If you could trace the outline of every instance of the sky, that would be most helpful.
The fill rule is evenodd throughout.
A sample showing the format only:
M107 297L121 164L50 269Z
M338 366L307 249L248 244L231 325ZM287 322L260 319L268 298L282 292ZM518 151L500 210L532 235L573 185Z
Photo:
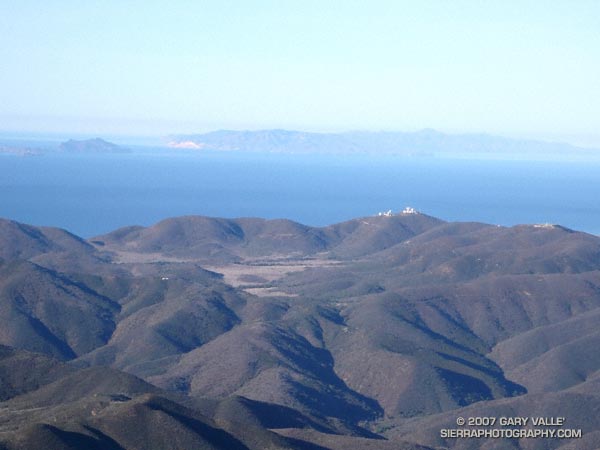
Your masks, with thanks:
M97 133L157 135L227 129L287 128L316 131L375 130L405 131L432 128L448 132L485 132L512 136L537 137L600 146L600 2L593 0L414 1L294 0L142 1L0 0L0 131Z

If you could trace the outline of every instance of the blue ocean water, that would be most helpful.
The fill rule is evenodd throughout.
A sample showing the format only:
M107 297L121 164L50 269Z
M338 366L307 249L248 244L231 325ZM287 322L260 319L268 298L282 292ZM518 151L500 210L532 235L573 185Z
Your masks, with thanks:
M168 217L191 214L224 217L288 218L310 225L325 225L390 209L397 211L409 205L427 214L451 221L477 221L505 225L524 223L558 223L571 228L600 235L600 162L470 160L446 158L339 156L171 152L150 149L129 154L109 155L81 155L49 154L31 157L0 155L0 216L31 224L62 227L84 237L98 235L126 225L149 225Z

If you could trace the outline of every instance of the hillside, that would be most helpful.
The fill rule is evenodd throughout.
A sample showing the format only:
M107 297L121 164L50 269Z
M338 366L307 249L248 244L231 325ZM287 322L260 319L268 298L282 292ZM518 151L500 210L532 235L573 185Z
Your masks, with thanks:
M219 425L209 417L178 403L181 399L152 386L133 376L109 368L70 369L57 363L63 374L54 374L54 382L39 367L40 356L16 351L11 351L22 361L27 361L34 370L31 376L38 375L46 381L39 387L27 389L24 394L13 396L1 403L0 416L0 445L8 449L124 449L159 449L170 448L203 449L297 449L316 450L320 447L298 440L283 437L248 423L246 434L238 430L226 431L233 426L223 419Z
M479 223L452 223L413 212L360 218L324 227L311 227L286 220L228 219L192 216L167 219L149 227L127 227L86 241L63 230L0 221L0 345L1 412L0 443L8 448L35 448L45 440L60 448L151 448L164 440L169 426L178 431L181 448L445 448L534 448L526 441L500 441L444 440L439 437L440 426L452 428L456 417L495 415L567 416L570 428L581 428L586 435L580 441L537 439L535 448L553 449L578 443L583 449L600 446L600 425L593 418L600 405L597 393L600 358L596 357L600 316L600 238L555 225L496 226ZM137 430L151 430L152 434L141 436Z

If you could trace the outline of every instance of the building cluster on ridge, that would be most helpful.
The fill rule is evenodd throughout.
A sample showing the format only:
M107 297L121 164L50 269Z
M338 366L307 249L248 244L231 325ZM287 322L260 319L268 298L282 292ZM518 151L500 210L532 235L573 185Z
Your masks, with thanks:
M415 209L411 207L407 206L398 214L401 215L419 214L419 212ZM394 215L391 209L390 210L383 212L379 212L376 216L390 217Z

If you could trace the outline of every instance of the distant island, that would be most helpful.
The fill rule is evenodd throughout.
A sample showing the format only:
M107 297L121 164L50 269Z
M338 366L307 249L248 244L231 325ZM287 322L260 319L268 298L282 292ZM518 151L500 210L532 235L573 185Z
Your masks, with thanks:
M221 130L202 134L174 135L169 137L168 146L175 149L225 151L270 152L275 153L368 154L430 156L448 154L461 154L562 155L591 155L594 150L561 143L530 140L513 139L485 134L447 134L431 129L426 129L415 132L373 132L365 131L334 133L320 133L276 129L272 130L241 131Z
M64 152L79 153L129 153L131 150L99 138L93 138L95 139L79 140L71 139L60 144L59 149Z

